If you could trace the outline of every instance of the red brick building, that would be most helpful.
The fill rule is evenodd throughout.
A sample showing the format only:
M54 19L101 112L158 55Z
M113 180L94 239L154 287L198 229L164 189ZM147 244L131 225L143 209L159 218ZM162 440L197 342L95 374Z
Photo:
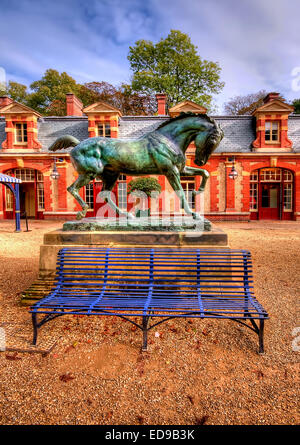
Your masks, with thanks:
M293 115L293 107L279 100L277 93L270 93L266 97L262 106L255 110L252 116L213 116L223 129L225 136L205 167L210 173L204 197L204 213L210 220L232 220L269 219L300 220L300 115ZM100 102L82 109L82 103L72 94L67 94L67 117L43 117L33 110L6 97L0 97L0 172L16 176L22 180L20 187L21 212L25 211L29 217L43 219L74 219L79 206L65 188L75 180L77 175L71 164L68 149L53 153L47 149L60 135L71 134L80 140L96 136L128 138L138 137L155 128L170 117L174 117L183 111L192 111L199 114L205 113L206 109L190 101L185 101L171 108L166 116L166 99L164 94L157 95L158 105L158 113L154 116L122 116L121 112L110 105ZM95 216L103 202L97 202L98 193L101 189L101 182L95 181L81 191L91 208L86 216ZM9 190L1 186L0 191L0 218L12 218L14 213L14 203ZM132 177L121 176L114 190L119 207L130 209L127 197L127 186ZM188 195L191 206L195 205L190 191L199 188L201 177L182 178L182 184ZM176 202L166 202L166 198L162 197L156 210L163 214L168 207L174 214L179 210ZM187 152L187 165L193 165L195 146L191 144ZM172 191L164 176L157 177L164 191ZM235 180L229 177L233 164L238 175ZM59 174L58 180L51 177L55 163Z

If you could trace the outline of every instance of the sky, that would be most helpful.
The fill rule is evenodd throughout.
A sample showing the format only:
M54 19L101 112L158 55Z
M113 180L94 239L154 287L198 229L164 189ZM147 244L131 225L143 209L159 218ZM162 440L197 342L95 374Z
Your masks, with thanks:
M300 0L51 0L0 0L0 79L12 80L28 85L33 81L41 78L46 69L51 68L66 72L81 83L92 81L106 81L115 85L130 81L131 72L127 57L129 48L139 39L151 40L155 43L166 37L172 28L188 34L198 49L198 53L202 58L219 63L221 68L221 80L225 82L224 90L214 98L218 113L223 113L223 104L234 96L257 92L262 89L280 92L289 101L300 97L300 35L299 30Z

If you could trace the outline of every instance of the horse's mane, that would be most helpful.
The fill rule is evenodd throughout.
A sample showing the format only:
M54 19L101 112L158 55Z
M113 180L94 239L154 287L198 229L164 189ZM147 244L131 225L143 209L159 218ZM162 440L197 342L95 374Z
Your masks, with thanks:
M171 122L184 119L184 118L189 117L195 116L196 117L200 117L204 119L213 124L215 123L213 119L211 118L206 114L201 114L201 115L193 113L194 112L181 112L180 115L174 118L171 118L159 125L156 129L159 129L167 125Z

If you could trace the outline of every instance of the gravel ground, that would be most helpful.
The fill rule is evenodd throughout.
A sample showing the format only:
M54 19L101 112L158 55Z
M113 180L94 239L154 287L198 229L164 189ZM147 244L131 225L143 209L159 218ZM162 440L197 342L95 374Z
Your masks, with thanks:
M299 424L298 410L299 352L292 351L293 329L300 325L296 317L296 308L299 302L299 276L300 224L295 222L271 222L227 223L215 224L228 232L231 248L245 248L251 250L254 263L255 295L269 313L270 319L266 322L264 355L257 355L257 336L249 330L229 321L174 320L159 326L156 332L150 331L149 352L140 354L141 332L122 320L106 317L65 317L48 324L40 330L40 336L60 338L52 352L44 357L39 354L0 352L0 424L189 424ZM0 323L16 323L24 325L24 335L32 336L28 309L19 305L19 292L28 287L38 275L39 248L44 233L60 227L62 223L30 221L31 232L14 233L13 222L0 221Z

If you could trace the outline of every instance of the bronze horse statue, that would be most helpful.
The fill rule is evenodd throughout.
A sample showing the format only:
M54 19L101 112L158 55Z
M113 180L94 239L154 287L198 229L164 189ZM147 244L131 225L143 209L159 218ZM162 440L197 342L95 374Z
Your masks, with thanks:
M180 199L181 206L187 214L192 215L194 219L200 219L199 215L190 208L180 181L180 176L192 176L199 175L203 178L199 189L196 193L203 192L209 175L205 169L189 167L185 165L185 153L190 143L194 140L196 146L195 163L200 166L204 165L223 137L223 132L218 124L211 118L204 114L198 115L191 113L182 113L177 117L164 122L154 130L137 139L126 139L98 137L90 138L81 142L72 136L68 135L58 138L48 150L54 151L72 146L73 148L70 153L72 164L79 174L75 182L68 187L68 191L73 195L82 208L77 214L77 219L83 218L86 214L88 206L78 193L80 189L94 179L99 178L103 183L102 192L106 192L105 197L108 204L119 214L124 214L129 218L133 218L133 215L118 208L111 198L111 192L120 174L133 176L144 175L165 175L173 189Z

